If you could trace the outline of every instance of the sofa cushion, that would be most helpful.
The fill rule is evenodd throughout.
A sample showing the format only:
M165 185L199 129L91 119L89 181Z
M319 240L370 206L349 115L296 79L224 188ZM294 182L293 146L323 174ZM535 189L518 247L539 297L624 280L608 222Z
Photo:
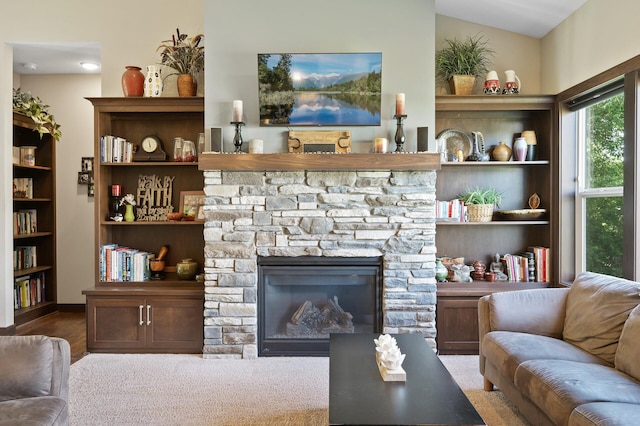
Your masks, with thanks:
M634 282L619 278L587 272L579 275L572 285L568 295L563 339L613 364L619 338L624 324L629 314L640 302L640 283Z
M640 380L640 304L631 312L623 327L617 350L615 356L615 367L620 370L639 380Z
M531 334L505 331L494 331L485 335L481 346L483 355L498 367L501 372L513 381L517 367L522 363L529 360L544 359L550 359L569 360L588 363L594 363L611 366L603 360L571 344L555 338Z
M517 368L514 383L521 393L527 396L539 409L547 414L555 424L567 424L572 411L580 405L592 402L615 402L635 404L640 404L640 383L614 368L597 364L560 360L531 360L523 363Z
M0 378L0 401L22 398L45 396L50 394L52 379L53 347L49 338L44 336L7 336L0 338Z
M640 417L640 405L634 404L607 402L595 402L582 405L576 408L571 414L569 420L569 426L612 426L633 425L637 424Z
M66 401L61 398L50 396L41 397L26 398L9 401L0 402L0 426L31 425L64 425L68 424L68 410Z

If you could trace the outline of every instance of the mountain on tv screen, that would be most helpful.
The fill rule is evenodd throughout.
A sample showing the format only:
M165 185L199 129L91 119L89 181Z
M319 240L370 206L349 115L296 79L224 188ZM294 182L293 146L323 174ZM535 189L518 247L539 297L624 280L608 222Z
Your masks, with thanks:
M382 53L318 53L308 54L286 53L258 54L260 126L380 126Z

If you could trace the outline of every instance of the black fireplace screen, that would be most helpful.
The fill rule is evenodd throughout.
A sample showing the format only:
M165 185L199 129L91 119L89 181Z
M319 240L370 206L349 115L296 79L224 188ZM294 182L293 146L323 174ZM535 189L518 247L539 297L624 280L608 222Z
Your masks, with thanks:
M258 339L260 356L328 356L328 337L332 333L380 333L382 320L381 309L381 285L382 267L381 258L274 257L260 257L258 261Z

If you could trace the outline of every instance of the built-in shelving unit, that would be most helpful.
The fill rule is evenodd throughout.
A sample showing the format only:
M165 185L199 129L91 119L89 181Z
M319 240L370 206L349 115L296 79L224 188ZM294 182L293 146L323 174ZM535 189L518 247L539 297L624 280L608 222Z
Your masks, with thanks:
M14 218L14 235L13 239L14 257L14 282L10 284L14 289L14 322L16 326L55 311L57 306L56 253L55 178L55 146L56 142L50 134L46 133L40 136L32 119L19 113L13 113L13 146L15 151L13 168L14 188L13 206ZM34 147L34 160L25 162L19 152L26 147ZM15 182L30 182L29 195L24 194ZM31 266L32 259L27 257L35 255L35 265Z
M178 212L181 191L202 191L204 186L203 175L198 169L198 163L172 161L174 138L180 137L186 140L197 141L198 134L204 131L204 98L162 98L90 98L95 110L95 190L96 280L94 286L83 291L87 298L87 349L91 352L178 352L197 353L202 351L204 323L204 283L194 280L180 280L176 273L176 265L181 259L190 258L197 261L201 272L204 266L204 221L171 221L167 220L120 222L110 220L111 188L114 183L121 186L123 195L136 192L140 176L173 177L171 203ZM101 281L100 266L100 246L113 244L155 254L165 245L169 247L166 259L166 266L161 279L137 281ZM139 149L140 143L146 136L153 135L161 141L163 150L167 153L167 161L119 163L101 161L100 140L107 134L126 139Z
M439 283L437 312L438 348L442 354L478 353L477 314L477 299L483 295L498 291L509 291L553 285L557 278L557 266L553 255L557 250L557 239L554 235L557 217L556 187L557 179L557 118L555 97L542 95L497 96L437 96L436 101L436 135L447 129L456 129L471 135L472 130L482 132L488 152L501 141L511 147L515 137L525 130L534 130L537 137L535 161L443 162L437 178L436 197L440 200L452 200L469 187L494 187L504 195L500 209L509 210L528 208L528 199L535 192L541 199L540 207L548 211L543 219L510 221L498 220L496 213L492 222L459 222L437 221L436 244L438 257L463 257L467 264L479 259L489 266L494 254L518 254L533 246L548 247L551 253L550 282L505 282Z

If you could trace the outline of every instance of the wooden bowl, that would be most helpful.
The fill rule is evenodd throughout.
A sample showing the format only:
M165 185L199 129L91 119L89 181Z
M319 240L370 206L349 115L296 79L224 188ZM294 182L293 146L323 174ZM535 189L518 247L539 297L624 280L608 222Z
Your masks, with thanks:
M183 216L184 216L183 213L177 212L170 212L172 213L167 213L167 219L171 221L178 221L182 220Z
M522 221L537 220L541 220L546 213L546 209L520 209L518 210L500 210L495 212L498 220Z

